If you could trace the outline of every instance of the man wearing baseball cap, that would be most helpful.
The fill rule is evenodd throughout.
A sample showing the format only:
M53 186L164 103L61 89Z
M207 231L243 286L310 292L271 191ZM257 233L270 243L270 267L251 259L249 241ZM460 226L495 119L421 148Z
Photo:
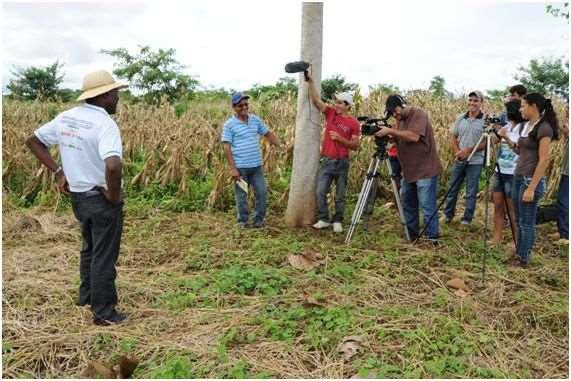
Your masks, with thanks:
M263 170L263 164L259 141L259 136L264 136L273 146L281 146L281 141L265 124L260 118L253 114L249 113L249 96L237 91L232 95L231 100L234 115L224 123L221 139L230 169L230 174L234 181L235 194L238 222L241 228L251 227L256 228L264 228L265 222L267 195L267 190ZM248 196L247 198L248 186L253 187L255 202L252 225L249 224Z
M386 117L391 116L396 120L395 128L382 128L374 135L380 138L388 136L394 139L397 145L398 159L402 167L403 179L401 187L402 203L405 220L411 241L415 240L420 237L419 210L422 209L426 239L433 245L439 245L438 240L440 236L438 218L435 218L437 211L438 177L441 172L441 165L437 153L437 149L431 122L426 112L418 107L408 106L403 97L394 93L387 98L385 106Z
M346 190L350 159L349 151L359 149L360 126L357 120L348 113L353 105L353 96L347 92L339 93L334 95L334 105L330 106L322 101L312 77L308 74L307 78L309 94L312 102L325 116L325 128L321 152L321 159L317 182L316 198L318 211L318 221L312 226L317 229L329 228L332 221L334 232L339 233L343 231L342 223L344 216ZM327 196L334 181L336 189L335 200L335 213L331 221L329 218L329 212L327 202Z
M481 109L484 101L484 95L479 91L475 90L468 93L468 111L459 115L452 127L451 147L454 154L454 163L452 167L448 186L449 190L442 219L443 224L451 222L455 214L458 194L462 184L466 181L465 207L461 224L470 225L475 212L479 182L484 160L485 140L480 143L471 159L467 162L468 157L480 139L484 130L485 116Z
M78 306L90 305L93 316L93 323L97 325L108 325L121 323L127 317L115 309L118 301L115 284L116 272L115 266L119 253L123 221L123 203L121 193L122 145L120 133L117 125L110 115L115 113L118 100L118 90L128 86L114 80L108 71L97 71L86 75L83 81L82 93L77 100L85 102L58 115L51 121L38 128L27 140L26 144L36 157L55 174L60 191L70 196L74 213L80 223L83 241L80 257L80 281ZM50 154L48 147L58 145L61 158L60 166Z

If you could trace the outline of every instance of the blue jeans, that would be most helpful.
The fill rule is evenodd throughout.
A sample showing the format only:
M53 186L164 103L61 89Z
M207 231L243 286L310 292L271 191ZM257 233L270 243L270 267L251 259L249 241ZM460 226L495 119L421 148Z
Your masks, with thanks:
M349 159L331 159L323 156L321 159L317 182L316 199L318 210L318 219L329 223L329 213L327 201L327 196L330 190L331 184L335 181L336 192L335 197L335 213L332 220L334 222L342 222L344 215L347 180L349 169Z
M262 165L258 167L250 168L238 168L241 177L253 188L255 197L255 206L253 216L253 223L256 225L263 224L266 213L267 191ZM235 193L237 213L237 218L239 223L247 223L249 218L248 201L247 194L235 183Z
M557 197L558 215L557 222L560 238L568 239L569 234L568 230L569 218L569 175L562 175L559 186Z
M455 161L452 168L451 175L448 185L449 193L447 197L444 212L447 219L452 219L455 214L458 195L460 189L465 179L466 181L465 209L464 213L463 220L471 222L475 213L477 192L478 194L479 180L483 166L479 164L468 165L464 162Z
M426 236L430 239L438 239L440 235L439 230L439 225L438 216L434 215L437 210L437 198L438 176L422 179L415 182L409 183L403 180L402 189L402 198L403 210L405 219L411 240L415 240L419 234L419 208L422 208L425 227L429 219L432 218L425 231Z
M535 189L533 201L528 203L522 201L523 194L531 181L531 177L516 175L513 198L515 212L517 220L518 236L517 254L522 262L529 263L532 249L535 241L536 233L536 217L538 204L545 191L545 180L543 177Z

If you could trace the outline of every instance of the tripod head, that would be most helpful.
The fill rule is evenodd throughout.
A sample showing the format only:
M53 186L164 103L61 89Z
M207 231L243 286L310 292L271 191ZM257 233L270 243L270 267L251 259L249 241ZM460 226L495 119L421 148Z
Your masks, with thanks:
M495 115L486 115L484 122L484 126L483 126L485 133L489 134L494 133L497 138L501 140L501 138L497 131L494 127L495 125L499 125L501 122L500 118Z

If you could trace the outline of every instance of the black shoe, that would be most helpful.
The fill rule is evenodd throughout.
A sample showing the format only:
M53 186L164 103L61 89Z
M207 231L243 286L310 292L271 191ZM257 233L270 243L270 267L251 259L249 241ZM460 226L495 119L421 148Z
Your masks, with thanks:
M261 229L265 228L265 223L263 222L259 223L254 223L251 227L255 229Z
M126 320L126 315L115 311L112 315L111 317L105 319L97 317L93 317L93 324L101 326L107 326L119 324Z

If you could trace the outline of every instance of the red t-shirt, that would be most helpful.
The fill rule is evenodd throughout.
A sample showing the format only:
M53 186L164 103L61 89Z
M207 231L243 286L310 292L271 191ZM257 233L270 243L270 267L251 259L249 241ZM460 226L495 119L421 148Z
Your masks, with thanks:
M349 149L341 143L332 140L330 134L334 130L345 139L350 140L355 136L360 136L360 125L356 118L350 116L346 116L338 114L333 107L327 106L324 112L326 123L322 147L321 151L321 155L333 159L347 159L349 156Z
M397 146L398 145L394 144L390 146L388 150L388 156L391 157L397 157L398 153L397 152Z

